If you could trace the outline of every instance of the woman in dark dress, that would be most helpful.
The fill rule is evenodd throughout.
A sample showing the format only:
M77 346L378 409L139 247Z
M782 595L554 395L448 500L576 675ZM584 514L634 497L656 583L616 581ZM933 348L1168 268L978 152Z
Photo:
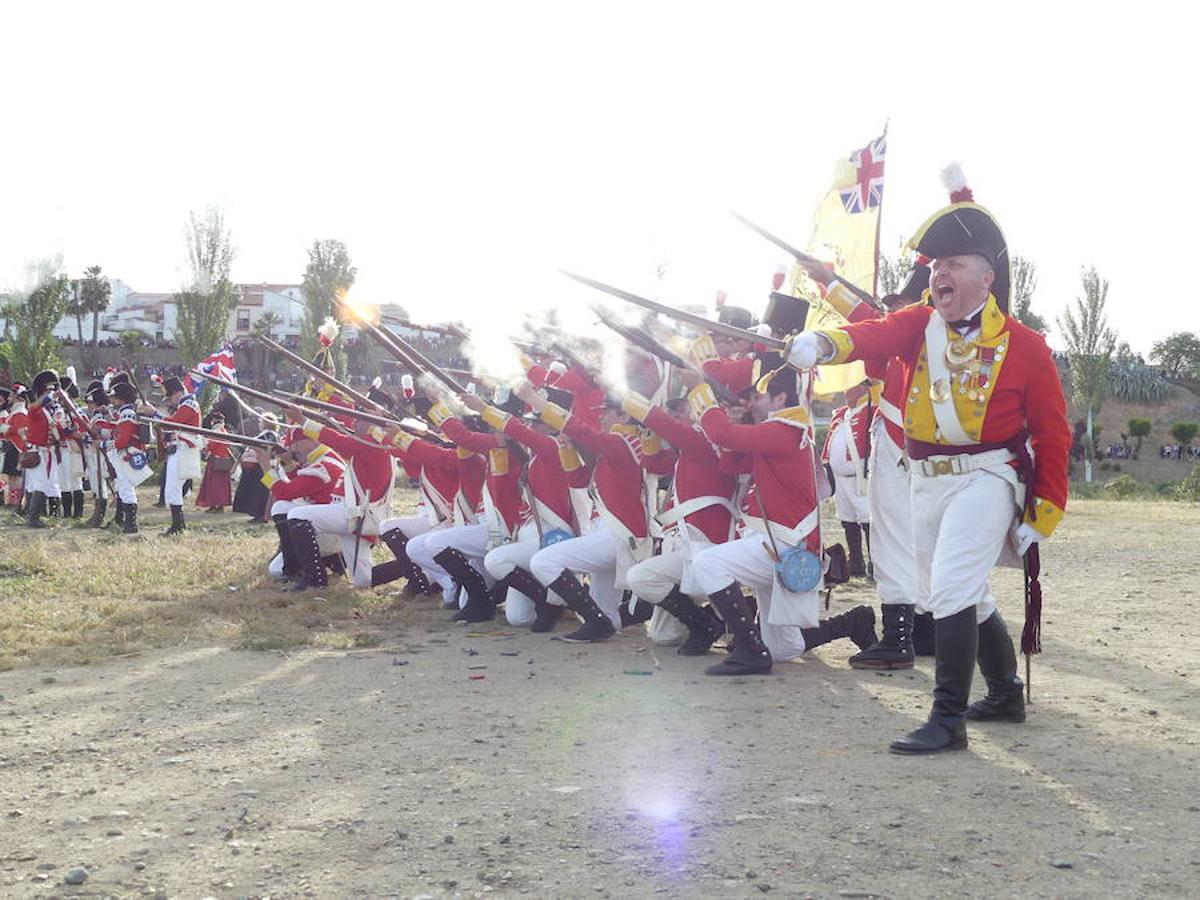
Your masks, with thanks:
M263 471L257 462L252 448L247 448L240 458L240 479L233 499L232 510L250 516L252 521L269 522L270 491L262 482ZM271 413L261 416L263 429L256 437L263 440L279 441L280 430L278 421Z

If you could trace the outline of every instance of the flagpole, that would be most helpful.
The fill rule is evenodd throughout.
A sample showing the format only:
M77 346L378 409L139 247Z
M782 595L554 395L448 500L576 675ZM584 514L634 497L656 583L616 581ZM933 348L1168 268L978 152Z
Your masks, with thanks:
M878 296L879 276L880 244L882 219L883 197L887 190L886 155L885 156L884 190L881 192L877 216L874 256L874 274L871 296ZM885 122L882 137L886 139L890 116Z

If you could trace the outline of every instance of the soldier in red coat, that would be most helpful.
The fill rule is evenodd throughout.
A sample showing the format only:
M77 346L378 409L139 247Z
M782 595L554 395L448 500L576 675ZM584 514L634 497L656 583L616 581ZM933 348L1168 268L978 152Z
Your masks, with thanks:
M60 500L59 472L66 451L65 444L69 427L65 414L55 398L55 391L59 385L58 373L51 369L37 374L31 383L30 392L31 398L25 435L30 451L38 453L38 464L25 469L25 488L29 495L28 526L35 528L46 527L41 518L46 512L48 500Z
M292 543L288 517L293 510L310 504L326 505L343 503L345 463L331 448L301 432L289 439L288 448L275 460L266 450L255 448L254 456L262 472L261 482L270 492L272 504L270 514L279 536L279 551L268 564L268 574L281 578L300 578L304 567ZM317 540L322 561L342 551L339 542L333 535L319 535Z
M29 450L25 440L25 435L28 424L25 389L22 385L14 384L11 389L0 387L0 399L4 408L5 414L0 424L0 439L3 439L3 473L6 478L7 503L14 508L14 514L20 516L24 493L24 471L20 465L20 456Z
M186 481L201 478L200 460L203 438L179 431L161 429L161 436L167 459L164 471L164 499L171 512L171 525L164 535L174 536L182 533L186 528L183 506L183 492ZM201 411L195 396L187 390L181 378L171 376L162 381L162 389L170 411L164 421L197 427L201 425ZM148 415L164 418L159 412L149 405L143 405L142 411Z
M1015 561L1033 544L1049 536L1063 516L1067 498L1067 465L1071 439L1058 373L1043 337L1008 315L1009 260L1005 239L991 213L972 202L957 202L937 212L919 228L909 244L933 260L925 302L875 320L801 334L792 342L788 359L800 368L859 359L882 361L900 355L908 372L903 417L908 454L912 462L913 532L921 592L935 619L936 669L933 707L925 725L890 745L897 753L926 753L967 747L966 718L1024 721L1024 707L1013 644L990 591L987 575L998 560ZM970 688L977 657L989 689L986 698L968 709Z

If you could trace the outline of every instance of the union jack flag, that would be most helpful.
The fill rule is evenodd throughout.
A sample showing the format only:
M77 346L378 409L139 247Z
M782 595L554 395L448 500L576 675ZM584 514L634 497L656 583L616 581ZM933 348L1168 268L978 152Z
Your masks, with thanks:
M876 139L863 148L854 152L849 159L856 172L856 181L838 191L847 214L856 214L878 207L881 203L884 184L884 169L886 150L886 135Z
M236 381L236 372L234 352L232 345L226 341L221 348L210 355L194 367L199 372L229 381ZM203 384L202 380L198 383L190 373L184 379L185 388L190 393L195 393Z

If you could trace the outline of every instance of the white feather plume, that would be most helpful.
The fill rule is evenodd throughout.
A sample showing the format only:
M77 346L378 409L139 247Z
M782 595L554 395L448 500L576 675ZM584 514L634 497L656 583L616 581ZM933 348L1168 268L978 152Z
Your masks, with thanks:
M376 376L372 381L370 387L371 390L378 390L382 385L382 376Z
M327 317L318 329L318 333L331 343L336 339L340 331L337 321L332 317Z
M76 376L76 371L74 366L68 365L66 368L66 377L74 384L78 384Z
M958 162L952 162L942 169L940 175L942 183L948 193L954 193L963 189L967 186L967 182L965 174L961 166Z

